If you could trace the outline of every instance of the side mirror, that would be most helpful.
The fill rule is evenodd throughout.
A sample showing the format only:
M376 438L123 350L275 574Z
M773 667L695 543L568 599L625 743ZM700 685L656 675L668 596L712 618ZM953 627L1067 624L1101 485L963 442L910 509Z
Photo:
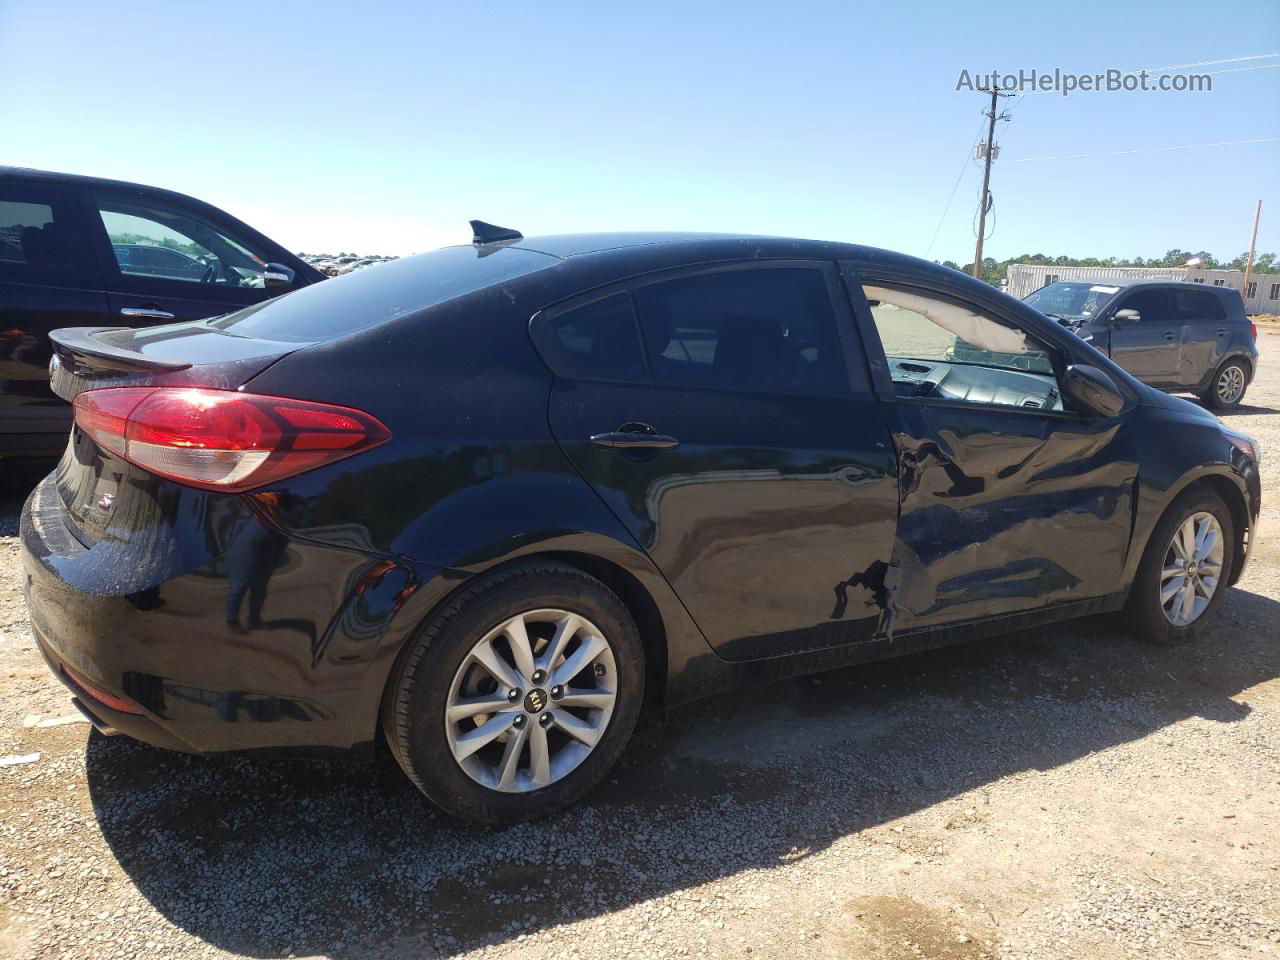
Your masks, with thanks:
M264 287L271 289L281 289L293 287L296 277L295 270L283 264L273 262L265 264L264 273Z
M1122 412L1126 404L1125 398L1109 375L1098 368L1088 364L1072 364L1067 367L1062 384L1063 392L1076 408L1102 418L1112 418Z
M1117 310L1112 316L1112 322L1127 323L1140 321L1141 315L1138 310L1131 308Z

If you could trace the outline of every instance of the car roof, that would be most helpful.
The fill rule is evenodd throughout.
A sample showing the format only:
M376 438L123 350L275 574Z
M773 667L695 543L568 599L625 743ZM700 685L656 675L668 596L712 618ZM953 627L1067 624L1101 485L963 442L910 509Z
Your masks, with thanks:
M1188 279L1136 278L1114 278L1110 277L1094 278L1073 278L1058 280L1058 283L1088 284L1100 286L1109 286L1126 288L1193 285L1207 289L1232 289L1234 288L1217 287L1211 284L1194 284Z
M750 234L664 231L648 232L589 233L534 236L484 245L495 250L509 248L545 254L561 260L582 262L625 259L632 255L659 259L665 255L690 262L761 257L786 258L856 259L868 256L898 258L923 263L912 258L872 248L837 242Z
M654 246L712 241L776 240L780 238L740 234L688 232L604 232L537 236L524 238L514 244L561 258L565 258L641 246Z
M962 273L933 262L877 248L840 242L758 235L690 232L658 232L650 233L605 233L534 236L476 244L459 244L441 249L453 250L470 247L481 257L537 256L559 261L554 274L528 280L540 299L558 293L546 303L608 284L669 269L725 262L776 260L853 261L895 272L906 271L917 276L931 275L950 284L975 285L989 292L995 289ZM404 258L413 263L417 256Z
M115 189L122 192L140 193L156 200L166 198L190 209L202 210L232 223L248 238L268 245L267 255L280 257L282 261L314 282L325 278L322 273L284 247L279 243L233 215L201 199L176 191L144 184L84 175L63 173L23 167L0 165L0 181L15 180Z
M10 178L55 183L78 184L84 186L105 187L133 191L143 191L156 194L164 194L190 202L205 204L197 198L176 191L150 185L85 175L64 173L21 167L0 165L0 180Z

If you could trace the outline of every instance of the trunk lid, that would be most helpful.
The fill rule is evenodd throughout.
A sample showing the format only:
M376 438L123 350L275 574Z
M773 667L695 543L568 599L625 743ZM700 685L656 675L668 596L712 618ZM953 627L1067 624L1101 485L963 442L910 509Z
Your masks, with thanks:
M207 325L206 320L148 328L62 328L49 334L54 347L50 368L53 391L68 402L83 390L111 386L188 385L224 389L236 389L285 355L308 346L311 342L286 342L239 336Z
M150 328L65 328L50 333L54 353L50 366L52 388L58 396L70 402L83 391L109 387L182 386L235 390L286 355L309 346L310 342L284 342L237 336L198 321ZM56 486L68 515L68 527L81 542L92 546L108 532L128 538L139 534L177 507L183 496L204 497L199 491L185 491L103 449L73 424L69 444L56 470Z

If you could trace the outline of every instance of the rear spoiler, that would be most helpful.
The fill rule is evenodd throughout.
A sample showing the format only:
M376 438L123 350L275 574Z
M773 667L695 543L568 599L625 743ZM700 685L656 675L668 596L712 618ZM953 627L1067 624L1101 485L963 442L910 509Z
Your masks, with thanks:
M78 327L53 330L49 335L54 347L54 356L51 362L51 369L56 365L62 365L71 374L121 373L158 373L189 369L193 365L188 362L154 359L135 350L111 343L111 334L135 334L137 329L126 327Z

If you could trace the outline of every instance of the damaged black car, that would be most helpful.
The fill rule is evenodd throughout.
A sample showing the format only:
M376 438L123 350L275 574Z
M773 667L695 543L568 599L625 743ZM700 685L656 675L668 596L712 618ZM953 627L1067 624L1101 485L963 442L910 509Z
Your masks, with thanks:
M1257 447L1199 407L1144 385L1057 322L980 282L928 262L849 244L724 235L586 235L533 238L475 221L473 241L318 284L220 318L136 330L79 328L54 332L53 389L75 405L75 423L59 467L31 493L20 522L28 604L41 651L98 729L189 752L367 745L382 737L411 780L445 811L483 823L506 823L551 813L582 797L617 761L644 705L667 707L750 683L863 662L1071 617L1123 610L1134 633L1159 644L1183 643L1203 630L1242 571L1261 503Z

